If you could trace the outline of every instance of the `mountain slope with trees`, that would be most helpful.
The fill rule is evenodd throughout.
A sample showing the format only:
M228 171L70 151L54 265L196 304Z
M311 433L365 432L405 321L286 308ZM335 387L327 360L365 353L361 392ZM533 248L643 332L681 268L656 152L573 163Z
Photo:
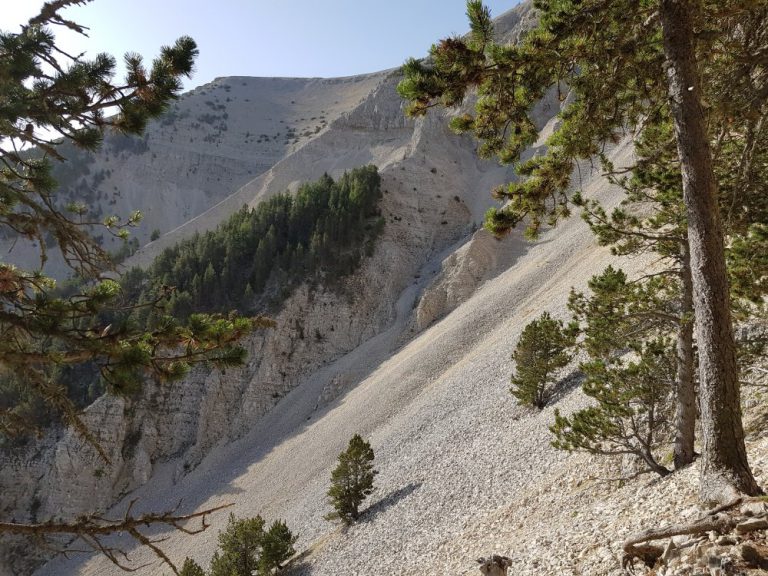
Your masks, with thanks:
M180 95L161 118L150 122L143 136L126 135L107 131L102 149L95 151L79 150L71 146L63 146L64 162L54 167L54 175L60 185L58 192L61 206L73 202L86 207L85 217L99 222L112 215L126 217L138 209L143 218L133 230L131 252L171 231L204 212L328 129L329 125L354 108L362 98L381 82L385 75L381 73L342 79L311 79L234 77L220 78ZM7 261L27 266L39 265L37 244L16 241L3 230L0 240ZM67 271L53 249L46 267L57 278L64 278ZM113 253L123 248L120 240L96 230L106 248ZM301 180L314 180L322 174L313 173Z
M175 287L170 302L170 311L175 316L186 319L192 312L207 311L252 310L269 285L277 292L270 300L276 305L288 296L293 288L302 283L313 282L331 285L355 271L363 257L373 254L376 239L385 223L377 204L382 195L379 175L375 165L346 172L336 183L327 173L315 182L302 184L295 194L283 193L262 202L252 210L245 206L216 229L182 242L160 254L145 275L137 268L131 274L133 282L145 281L147 290L152 293L162 285Z
M690 268L691 301L698 352L699 392L703 441L701 491L703 500L725 504L739 495L763 494L750 472L743 440L738 375L725 247L733 231L724 229L714 151L728 144L742 149L743 165L752 166L747 151L755 148L763 122L766 85L761 33L768 18L765 7L737 2L716 3L663 0L657 3L615 2L537 2L541 23L518 44L496 44L490 14L479 0L466 3L471 30L467 40L451 38L432 46L430 63L410 59L404 67L406 78L399 86L400 93L410 101L409 114L422 115L436 105L459 106L471 88L479 92L474 111L455 118L451 125L459 132L472 132L480 141L479 154L515 164L522 180L497 188L494 195L508 204L488 212L485 226L499 235L525 221L527 234L534 239L544 225L552 226L570 214L572 175L577 161L600 156L602 147L630 129L642 137L666 125L674 151L668 159L670 181L676 181L682 193L682 251ZM546 152L520 163L521 152L538 137L530 113L551 86L569 90L572 100L561 113L562 123L547 142ZM762 224L761 202L740 196L729 197L736 212L756 217L752 224ZM683 465L691 462L693 417L687 417L689 446L675 458ZM733 70L734 84L725 84L711 70ZM740 172L730 166L731 179Z
M313 182L327 172L338 182L347 171L373 163L380 167L382 197L378 202L385 224L372 253L353 274L340 279L339 290L327 290L316 284L300 284L274 315L275 328L247 337L242 343L249 354L244 366L218 370L206 365L192 371L182 382L142 388L123 397L104 396L88 407L81 416L110 460L106 461L71 429L57 427L19 451L2 454L0 512L2 516L28 522L56 517L67 518L108 510L121 496L168 472L177 482L194 470L207 456L252 430L277 404L291 402L284 397L310 379L321 383L311 400L313 406L325 405L366 373L367 363L341 367L333 362L359 346L369 346L375 359L399 346L391 324L398 321L428 277L418 278L424 265L434 268L441 254L472 230L474 215L482 213L489 202L485 196L473 193L476 182L494 182L506 169L474 160L469 140L456 142L440 122L414 123L403 117L401 103L394 90L398 77L389 72L367 77L308 82L308 87L332 86L360 104L349 114L340 114L326 129L307 136L286 159L278 162L260 182L270 182L266 190L259 189L251 198L227 206L220 219L207 219L196 231L210 231L249 203L290 190L294 194L300 182ZM28 543L13 544L0 555L4 563L14 563L23 557L34 560ZM433 150L437 161L425 164L422 151ZM270 80L276 88L291 81ZM366 93L355 92L367 85Z
M105 438L118 467L91 474L95 459L69 460L76 447L68 437L55 447L54 476L46 486L34 479L50 461L44 453L33 468L18 467L27 482L4 483L4 493L20 502L42 496L37 512L43 515L62 502L83 504L83 493L106 507L115 495L132 493L111 511L119 516L130 499L140 497L140 506L154 508L181 497L193 508L233 502L237 517L280 517L299 534L299 556L285 571L291 575L477 573L476 557L497 553L511 557L514 574L620 574L623 535L654 524L697 517L698 463L651 481L647 475L629 480L638 471L627 459L568 454L551 446L555 409L567 418L590 407L592 401L576 387L576 374L553 383L549 403L540 411L519 405L509 392L513 348L527 324L545 311L556 321L568 322L570 293L588 295L595 285L589 281L619 263L629 279L658 272L658 255L646 249L628 261L613 254L579 218L563 219L553 231L543 225L537 242L528 244L515 234L493 244L494 257L457 308L417 334L410 321L430 294L425 288L444 279L475 253L456 249L478 239L467 235L488 205L488 189L511 178L508 170L476 159L473 140L449 134L444 124L469 109L406 121L393 90L400 78L393 74L357 108L241 192L255 205L305 179L306 171L333 172L377 158L383 193L380 206L386 224L371 258L345 280L342 297L299 286L276 317L278 327L268 336L251 338L246 346L263 358L238 369L194 375L176 388L122 404L101 402L88 412L91 424L115 437ZM342 535L326 521L328 480L339 453L354 433L367 438L376 454L377 481L357 524ZM629 137L617 135L602 147L597 163L581 162L575 174L585 203L595 200L611 215L625 197L626 183L603 179L605 165L619 173L635 165L639 157ZM758 483L765 484L768 456L761 406L752 406L745 440ZM569 105L550 92L533 117L530 144L539 151L561 122L554 115ZM189 557L203 565L216 549L214 536L191 540L169 533L164 545L178 563ZM646 364L619 366L636 386L637 374L650 371L667 385L677 377L667 343L663 355L650 348ZM39 574L116 574L103 558L80 556L47 564ZM218 213L189 224L187 237L212 228L241 207L244 196L238 195ZM500 21L530 24L531 4L523 4ZM661 465L670 467L674 458L671 439L665 437ZM686 318L685 313L657 326L673 332ZM741 264L739 275L750 292L758 285ZM137 565L151 559L145 549L130 550ZM605 322L622 330L630 323L607 315ZM499 31L502 36L518 37L520 27ZM602 348L615 359L614 341ZM223 529L226 519L220 513L216 525ZM597 366L590 377L604 377ZM139 571L151 575L156 565Z

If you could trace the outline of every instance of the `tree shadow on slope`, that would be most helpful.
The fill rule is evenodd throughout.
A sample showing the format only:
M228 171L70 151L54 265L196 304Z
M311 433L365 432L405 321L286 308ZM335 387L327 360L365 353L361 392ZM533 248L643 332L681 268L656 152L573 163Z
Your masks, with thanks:
M379 515L391 507L396 505L420 488L423 484L422 480L417 482L412 482L407 485L392 492L367 508L361 515L358 521L360 523L367 523L371 522Z
M311 563L308 560L309 550L307 550L302 552L297 556L289 561L279 572L282 576L309 576L313 572Z
M546 404L548 406L555 405L580 387L583 382L585 377L583 372L580 370L574 370L558 382Z

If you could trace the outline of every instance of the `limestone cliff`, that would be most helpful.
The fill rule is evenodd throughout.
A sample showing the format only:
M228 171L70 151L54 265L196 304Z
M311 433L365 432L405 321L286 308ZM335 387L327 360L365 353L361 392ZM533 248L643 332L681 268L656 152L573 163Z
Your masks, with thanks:
M4 463L0 475L0 510L4 516L24 520L70 517L107 509L118 497L148 482L159 462L171 462L176 480L192 469L216 446L236 438L246 432L289 391L303 382L309 375L382 332L396 319L395 307L404 290L413 284L423 264L470 232L488 199L488 182L505 177L506 169L475 160L472 142L451 135L440 118L408 122L394 88L398 76L389 73L356 108L335 120L328 129L282 160L238 193L238 200L249 196L251 205L300 181L374 162L381 168L383 197L380 207L387 222L374 254L357 273L335 290L298 288L275 317L277 328L252 336L246 343L250 358L244 367L223 372L198 369L184 381L159 387L148 384L139 398L102 398L87 409L86 417L112 461L104 462L93 449L69 430ZM134 263L147 264L157 249L190 233L213 226L243 203L231 200L150 245L133 259ZM352 367L341 373L328 373L326 390L318 396L318 403L330 401L342 387L360 379Z
M290 391L312 380L318 408L367 376L368 367L344 360L350 351L368 346L384 359L403 342L401 335L414 308L417 332L462 302L496 269L499 260L497 241L482 232L471 236L491 202L489 189L512 176L506 167L476 159L474 141L451 134L442 115L434 114L417 121L407 120L395 88L400 76L392 71L358 77L329 80L222 78L185 96L169 116L149 128L146 152L114 154L97 161L113 163L104 185L122 190L112 205L116 211L143 206L148 218L140 236L159 226L164 235L143 247L127 264L145 266L164 248L194 233L213 228L232 212L328 172L332 175L372 162L381 169L383 197L380 210L387 221L374 253L357 272L334 289L299 287L274 317L278 327L252 336L245 343L250 355L245 366L224 372L198 369L181 382L160 386L148 383L138 398L103 397L87 409L85 418L109 456L107 463L71 430L55 431L22 454L4 455L0 469L0 515L22 521L65 518L105 510L124 495L162 474L171 484L184 478L216 447L229 443L254 428ZM0 554L0 574L26 569L16 554ZM443 273L421 296L442 262ZM225 198L221 191L237 189ZM448 254L468 241L454 256Z

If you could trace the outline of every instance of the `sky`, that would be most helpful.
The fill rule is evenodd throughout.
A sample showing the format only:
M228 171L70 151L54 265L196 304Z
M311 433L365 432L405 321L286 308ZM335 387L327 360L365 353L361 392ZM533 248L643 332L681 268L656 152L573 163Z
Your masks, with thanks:
M75 6L62 11L62 15L90 28L88 39L57 26L57 42L70 53L89 53L107 52L120 58L126 51L139 52L149 63L161 45L172 44L180 35L190 35L196 40L200 53L193 78L184 84L187 90L222 76L336 77L372 72L399 66L410 56L424 56L432 43L443 37L467 32L464 0L309 0L94 0L84 6ZM43 0L0 0L0 30L14 31L40 10ZM485 0L494 17L513 7L520 0Z

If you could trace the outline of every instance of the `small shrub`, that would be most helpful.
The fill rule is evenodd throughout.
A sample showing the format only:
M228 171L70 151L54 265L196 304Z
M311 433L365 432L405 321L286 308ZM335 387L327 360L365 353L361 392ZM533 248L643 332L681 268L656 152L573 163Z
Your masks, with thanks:
M290 531L285 522L278 520L273 523L270 528L265 534L262 541L262 546L261 557L259 561L259 574L264 575L268 575L272 573L273 569L280 569L282 563L291 557L295 552L293 546L297 539Z
M181 570L178 576L205 576L205 573L202 567L189 557L188 556L185 560Z
M569 363L572 357L570 350L575 343L577 329L575 325L564 327L562 321L554 320L546 311L537 319L527 325L524 329L512 356L516 364L516 373L511 379L512 387L510 391L518 400L520 404L530 405L540 409L545 406L552 394L552 386L559 371Z

